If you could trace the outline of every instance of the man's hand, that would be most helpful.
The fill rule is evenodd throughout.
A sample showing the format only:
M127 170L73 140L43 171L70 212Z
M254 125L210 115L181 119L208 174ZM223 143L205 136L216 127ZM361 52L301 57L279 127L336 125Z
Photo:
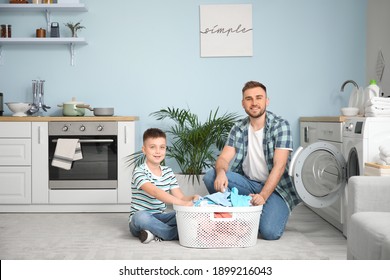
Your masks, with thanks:
M225 192L228 186L228 179L225 172L219 172L216 176L216 178L214 182L214 187L217 192Z
M252 197L251 201L250 201L252 205L256 206L265 204L266 201L265 200L261 194L250 194L251 198Z

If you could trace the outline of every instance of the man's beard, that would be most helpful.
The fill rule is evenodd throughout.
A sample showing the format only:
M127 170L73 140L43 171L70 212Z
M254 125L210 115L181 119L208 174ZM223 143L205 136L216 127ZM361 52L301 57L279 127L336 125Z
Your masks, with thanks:
M266 108L262 109L261 109L259 113L255 114L251 113L250 111L245 109L245 112L252 118L259 118L263 116L265 114Z

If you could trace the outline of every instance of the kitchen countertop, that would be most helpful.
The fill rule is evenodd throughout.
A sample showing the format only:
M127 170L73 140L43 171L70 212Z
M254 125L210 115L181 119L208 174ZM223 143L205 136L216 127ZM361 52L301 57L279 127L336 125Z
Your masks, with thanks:
M346 118L347 119L349 118L346 116L315 116L313 117L300 117L300 121L313 122L345 122Z
M85 122L104 121L135 121L140 119L136 116L38 116L27 116L23 117L7 116L0 116L0 122L49 122L72 121L81 121Z

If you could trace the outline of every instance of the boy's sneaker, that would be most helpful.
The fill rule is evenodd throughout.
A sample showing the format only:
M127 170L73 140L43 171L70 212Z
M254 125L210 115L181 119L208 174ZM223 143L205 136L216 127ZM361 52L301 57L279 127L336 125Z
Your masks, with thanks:
M141 243L145 244L156 241L161 241L161 239L160 238L155 236L154 234L147 230L141 230L139 237Z

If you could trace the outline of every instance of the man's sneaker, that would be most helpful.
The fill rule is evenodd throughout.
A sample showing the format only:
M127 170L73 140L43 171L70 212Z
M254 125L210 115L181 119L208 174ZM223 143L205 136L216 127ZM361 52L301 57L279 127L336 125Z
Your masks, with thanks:
M147 230L141 230L139 237L141 243L145 244L149 243L153 241L153 242L157 241L161 241L161 239L160 238L155 236L154 234Z

